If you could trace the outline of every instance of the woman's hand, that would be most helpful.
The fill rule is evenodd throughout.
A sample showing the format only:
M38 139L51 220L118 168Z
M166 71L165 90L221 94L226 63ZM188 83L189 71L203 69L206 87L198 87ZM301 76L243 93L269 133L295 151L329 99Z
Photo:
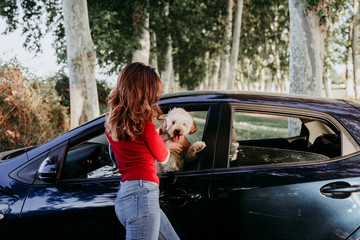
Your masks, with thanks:
M178 143L171 141L167 141L165 144L165 145L169 150L172 153L178 153L182 151L182 145Z

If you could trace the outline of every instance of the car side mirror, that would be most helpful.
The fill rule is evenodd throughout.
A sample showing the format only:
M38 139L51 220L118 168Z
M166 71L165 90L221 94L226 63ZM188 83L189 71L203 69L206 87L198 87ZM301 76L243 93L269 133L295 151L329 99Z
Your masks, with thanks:
M57 163L58 156L56 154L55 156L47 157L41 164L39 168L38 175L39 179L44 182L53 182L56 180L58 168Z

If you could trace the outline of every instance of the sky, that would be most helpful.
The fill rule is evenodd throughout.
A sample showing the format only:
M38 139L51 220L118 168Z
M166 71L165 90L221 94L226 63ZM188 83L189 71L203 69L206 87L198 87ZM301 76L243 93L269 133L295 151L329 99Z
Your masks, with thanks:
M50 34L45 36L45 38L41 41L41 45L43 49L43 53L38 53L35 57L35 52L30 52L22 46L25 40L25 37L21 36L21 30L18 29L14 32L7 35L0 35L0 60L7 61L15 57L16 57L20 64L25 67L29 69L29 71L37 76L46 78L47 77L53 75L61 68L56 62L55 49L51 46L52 38ZM0 19L0 33L4 32L6 25L5 21L2 19Z

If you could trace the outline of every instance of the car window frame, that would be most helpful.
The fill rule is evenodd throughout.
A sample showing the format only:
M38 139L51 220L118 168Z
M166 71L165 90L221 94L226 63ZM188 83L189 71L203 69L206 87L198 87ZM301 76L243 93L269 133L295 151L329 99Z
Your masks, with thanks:
M187 111L191 112L198 111L207 111L207 115L203 133L202 139L207 145L203 151L197 167L196 169L185 171L158 173L159 178L165 178L171 176L179 176L203 172L207 172L212 170L213 166L214 158L214 153L212 145L216 142L210 142L209 139L216 139L218 122L219 120L219 109L222 104L216 103L190 103L168 104L161 104L160 106L165 115L171 108L183 108ZM212 126L214 124L216 128Z
M172 104L168 105L166 104L160 105L161 109L165 110L169 110L172 108L179 107L183 108L188 111L207 111L207 115L202 138L203 141L212 137L208 135L217 130L217 128L212 128L208 125L211 118L213 121L213 125L218 125L218 121L219 116L218 109L221 104L215 103L217 104L206 103L199 105L199 103L188 103L186 104ZM183 171L168 173L158 173L160 178L166 177L169 175L173 175L175 174L180 176L184 175L193 174L199 172L206 172L212 170L213 162L214 156L213 158L214 150L207 150L206 155L199 160L198 168L193 170L187 171ZM68 148L66 149L68 150L97 137L102 134L101 129L105 130L104 126L100 127L98 126L96 131L92 131L88 134L81 134L81 136L75 136L74 139L70 139ZM108 181L119 180L123 177L120 174L119 176L115 176L92 178L75 178L63 179L59 178L57 182L59 184L71 183L94 182L99 182ZM61 166L63 166L66 160L67 152L66 152ZM205 158L209 158L210 163L204 164ZM208 146L207 145L208 149L214 149ZM59 170L61 173L62 169Z
M322 164L341 160L352 155L356 155L360 149L359 145L347 130L333 117L326 113L307 109L290 107L278 106L259 104L237 103L223 103L220 124L223 127L218 131L222 133L218 137L218 142L227 142L226 150L221 149L221 146L217 146L216 158L214 166L214 171L231 171L241 169L263 169L270 168L287 167ZM321 161L298 162L294 163L285 163L236 167L230 168L230 162L229 158L231 139L231 131L233 120L233 115L235 111L254 113L259 113L271 115L279 115L281 116L303 118L318 120L323 122L338 133L341 140L341 156ZM344 143L351 143L354 149L352 153L347 154L343 154L344 150Z
M58 179L57 183L62 183L83 182L92 182L103 181L103 180L107 181L111 181L115 179L119 179L119 181L122 177L120 173L120 175L104 177L86 178L85 177L71 178L62 179L61 176L63 169L63 167L65 164L68 151L80 145L88 142L95 138L99 137L101 135L105 134L105 128L103 123L101 127L96 130L98 131L92 131L91 133L82 135L80 139L77 135L76 140L76 141L71 142L71 140L68 142L70 142L66 151L64 155L65 155L63 159L61 164L61 168L59 170L60 173ZM78 140L81 139L81 141Z

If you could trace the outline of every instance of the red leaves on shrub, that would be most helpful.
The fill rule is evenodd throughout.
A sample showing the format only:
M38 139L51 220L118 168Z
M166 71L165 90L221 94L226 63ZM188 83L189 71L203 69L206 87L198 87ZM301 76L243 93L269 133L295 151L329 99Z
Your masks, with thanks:
M54 88L54 82L46 82L33 78L28 78L23 76L24 69L20 67L15 63L7 63L0 66L0 151L3 151L23 147L33 146L41 144L68 130L69 128L69 118L66 114L67 110L64 106L60 105L58 96Z

